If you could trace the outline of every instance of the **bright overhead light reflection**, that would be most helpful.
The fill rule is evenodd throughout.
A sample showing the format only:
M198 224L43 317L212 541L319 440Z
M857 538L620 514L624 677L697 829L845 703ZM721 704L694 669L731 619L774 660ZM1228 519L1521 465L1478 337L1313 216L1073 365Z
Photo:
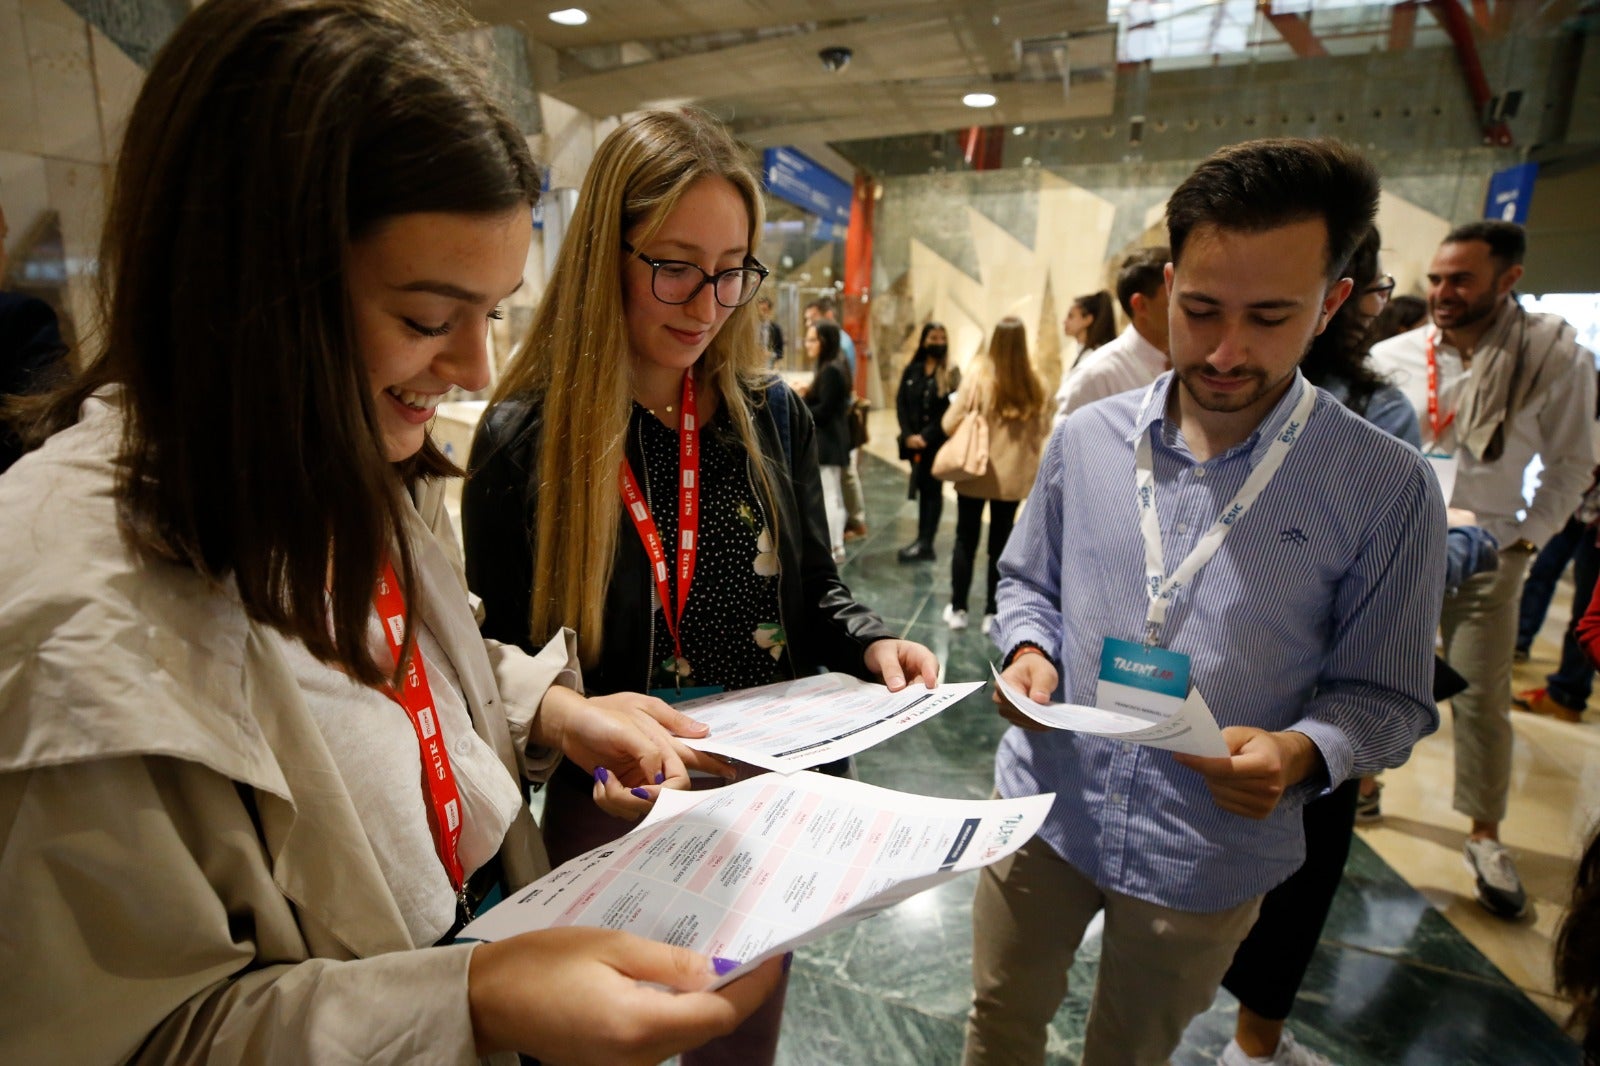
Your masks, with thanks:
M1012 133L1017 136L1023 136L1026 132L1026 127L1019 125L1012 128Z
M562 25L572 26L583 25L588 21L588 14L581 8L569 8L551 12L548 16L550 20Z
M964 95L962 102L967 106L977 108L992 107L998 100L993 94L977 92Z

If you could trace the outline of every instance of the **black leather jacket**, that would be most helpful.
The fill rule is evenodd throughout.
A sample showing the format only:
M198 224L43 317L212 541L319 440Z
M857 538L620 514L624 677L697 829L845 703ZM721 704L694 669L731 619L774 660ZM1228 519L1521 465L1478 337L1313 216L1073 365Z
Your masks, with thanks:
M876 614L855 600L832 561L821 491L814 426L805 404L788 392L788 431L793 461L785 464L782 438L767 399L757 394L755 420L763 451L790 473L776 482L780 563L779 607L791 663L798 677L813 674L821 667L867 678L863 657L868 644L895 635ZM475 435L463 500L462 518L469 587L484 600L483 635L535 651L528 632L532 563L531 541L537 515L537 449L542 427L538 402L518 399L490 406ZM671 638L657 631L648 558L632 525L620 515L614 573L605 595L605 635L599 663L585 669L585 689L591 694L649 690L654 654ZM637 434L630 432L625 453L636 470L644 466Z

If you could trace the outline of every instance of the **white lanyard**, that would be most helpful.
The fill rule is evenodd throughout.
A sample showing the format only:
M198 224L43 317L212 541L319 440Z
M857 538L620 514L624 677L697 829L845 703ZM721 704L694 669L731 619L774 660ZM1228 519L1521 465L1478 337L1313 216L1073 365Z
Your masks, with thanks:
M1147 591L1150 598L1145 641L1148 647L1156 644L1170 604L1180 590L1214 557L1227 535L1254 504L1284 462L1289 450L1303 431L1316 401L1316 390L1304 381L1298 383L1302 393L1286 423L1274 436L1265 454L1250 474L1241 489L1170 577L1166 575L1156 501L1150 428L1141 433L1136 449L1136 483L1141 529L1145 544ZM1156 386L1152 384L1141 407L1141 423L1154 398Z

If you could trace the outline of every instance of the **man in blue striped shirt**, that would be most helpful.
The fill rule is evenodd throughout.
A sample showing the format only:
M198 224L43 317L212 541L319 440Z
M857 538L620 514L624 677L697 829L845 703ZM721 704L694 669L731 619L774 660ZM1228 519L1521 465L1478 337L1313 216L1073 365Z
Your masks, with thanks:
M1030 501L1002 560L995 642L1006 653L1004 678L1036 699L1094 705L1105 640L1146 641L1188 657L1190 679L1217 717L1232 757L1203 759L1064 731L1037 731L1015 710L997 756L996 787L1006 797L1056 791L1053 811L1033 842L981 875L974 907L974 1005L967 1032L966 1064L1042 1063L1048 1023L1066 993L1066 971L1090 918L1102 908L1107 916L1098 979L1085 1035L1084 1064L1166 1062L1190 1019L1208 1006L1264 895L1303 862L1302 803L1349 777L1404 763L1415 741L1439 724L1431 694L1432 650L1442 592L1446 519L1438 484L1419 453L1374 428L1304 380L1296 369L1311 340L1352 289L1343 267L1376 213L1378 175L1355 151L1327 141L1256 141L1222 150L1202 164L1168 200L1171 370L1149 388L1090 404L1064 421L1050 439Z

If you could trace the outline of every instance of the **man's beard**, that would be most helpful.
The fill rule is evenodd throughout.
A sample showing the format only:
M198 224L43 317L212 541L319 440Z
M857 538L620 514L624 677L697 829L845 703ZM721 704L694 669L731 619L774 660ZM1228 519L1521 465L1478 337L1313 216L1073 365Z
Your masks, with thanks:
M1457 318L1450 326L1440 328L1457 329L1474 325L1484 321L1495 313L1501 296L1492 288L1481 300L1465 305ZM1430 318L1438 325L1436 302L1430 297L1429 304Z

